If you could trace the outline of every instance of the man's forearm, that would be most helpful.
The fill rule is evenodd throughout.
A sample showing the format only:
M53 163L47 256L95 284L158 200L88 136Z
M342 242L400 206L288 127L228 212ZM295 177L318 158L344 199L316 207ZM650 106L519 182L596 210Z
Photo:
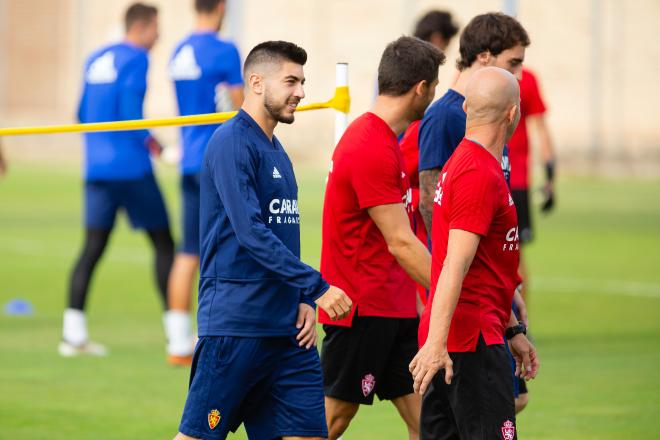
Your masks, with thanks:
M454 311L457 305L465 272L461 268L446 261L438 281L436 291L433 299L432 310L429 325L428 342L446 347L449 330Z
M432 226L433 206L438 179L441 169L439 168L433 168L435 169L424 170L419 173L420 187L420 202L419 209L421 214L428 234L430 235L432 230Z
M390 248L390 252L393 254L399 264L414 281L428 289L430 285L431 259L431 255L425 245L420 242L411 232L406 242L399 245L394 248Z

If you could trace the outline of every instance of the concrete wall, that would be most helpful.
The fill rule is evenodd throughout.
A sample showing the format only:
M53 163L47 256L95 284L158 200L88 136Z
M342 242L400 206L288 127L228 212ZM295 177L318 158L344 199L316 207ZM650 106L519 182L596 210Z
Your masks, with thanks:
M549 121L563 160L588 156L593 151L609 159L660 160L659 99L660 48L653 33L660 22L660 2L653 0L620 1L558 0L552 2L520 0L518 16L533 40L526 57L526 64L539 74L549 111ZM427 0L230 0L230 10L224 33L234 36L244 56L254 44L267 39L289 39L308 49L306 102L328 99L334 89L334 62L349 62L353 118L368 109L374 94L375 73L380 55L387 42L410 31L416 19L431 7L451 10L463 26L477 13L502 9L502 0L431 1ZM111 40L121 38L121 17L128 0L0 0L0 117L3 125L24 125L72 122L75 111L83 60L90 51ZM152 54L146 112L149 118L176 114L172 87L166 75L166 63L176 42L188 33L193 22L190 0L160 0L151 2L160 7L161 39ZM280 135L294 154L323 164L332 148L333 117L329 110L300 114L295 125L279 129ZM38 155L45 150L77 155L80 138L74 134L3 140L12 154L20 149ZM458 44L456 40L448 50L448 62L440 71L439 97L455 77L454 65ZM177 129L160 129L156 131L167 143L177 143Z

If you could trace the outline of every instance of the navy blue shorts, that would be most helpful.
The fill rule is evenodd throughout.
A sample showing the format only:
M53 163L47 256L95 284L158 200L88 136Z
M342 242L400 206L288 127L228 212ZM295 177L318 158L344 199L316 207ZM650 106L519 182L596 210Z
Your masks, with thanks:
M113 228L117 212L122 207L126 212L134 229L156 230L169 228L168 216L162 196L154 176L150 174L140 179L113 181L85 181L85 224L88 229L104 229L108 230Z
M179 251L183 253L193 255L199 255L200 243L200 219L199 215L200 211L200 175L198 174L183 174L181 180L182 204L182 240Z
M205 439L224 439L230 431L235 431L243 422L250 440L270 440L284 436L327 437L322 377L319 355L315 348L308 350L298 347L295 337L252 338L247 337L208 336L200 338L195 350L192 367L189 391L180 426L179 431L188 436Z

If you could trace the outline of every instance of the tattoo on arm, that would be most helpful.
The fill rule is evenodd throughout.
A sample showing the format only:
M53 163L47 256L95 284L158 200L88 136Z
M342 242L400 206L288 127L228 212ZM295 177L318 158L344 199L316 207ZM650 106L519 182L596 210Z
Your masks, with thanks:
M419 209L424 221L427 231L430 237L432 226L433 200L441 168L434 168L432 169L420 171L419 175L420 187L420 204Z

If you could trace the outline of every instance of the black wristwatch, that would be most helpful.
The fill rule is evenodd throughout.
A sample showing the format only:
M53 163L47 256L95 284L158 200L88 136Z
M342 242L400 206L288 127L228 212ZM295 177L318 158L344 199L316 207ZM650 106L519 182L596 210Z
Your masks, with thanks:
M507 340L511 339L515 336L522 333L522 334L526 335L526 326L521 322L520 321L517 325L510 327L507 328L505 332L505 336Z

